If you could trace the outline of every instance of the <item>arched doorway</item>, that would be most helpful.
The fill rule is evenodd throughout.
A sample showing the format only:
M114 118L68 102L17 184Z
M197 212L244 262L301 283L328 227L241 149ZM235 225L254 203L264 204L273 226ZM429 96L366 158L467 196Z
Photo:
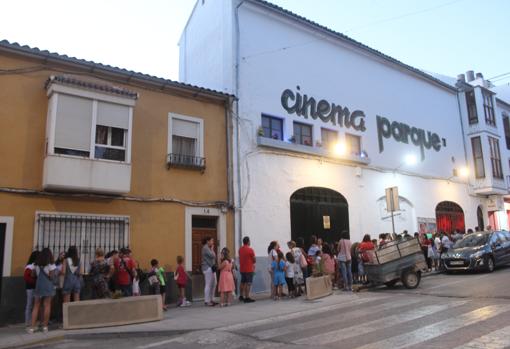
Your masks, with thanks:
M481 206L478 206L477 211L477 221L478 227L481 231L485 230L485 225L483 216L483 212Z
M315 235L328 242L338 241L341 231L345 230L349 231L348 203L344 196L334 190L318 187L307 187L298 190L292 194L290 199L291 221L291 237L293 241L300 237L304 238L307 244L311 236Z
M437 228L438 232L444 232L451 233L456 230L465 231L464 213L462 209L459 205L454 202L448 201L444 201L439 203L436 207L436 214Z

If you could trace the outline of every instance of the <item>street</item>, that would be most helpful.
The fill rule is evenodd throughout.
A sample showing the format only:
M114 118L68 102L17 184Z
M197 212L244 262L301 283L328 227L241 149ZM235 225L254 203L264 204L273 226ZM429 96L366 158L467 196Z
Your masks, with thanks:
M183 334L165 336L157 333L134 334L130 333L96 337L92 336L77 336L54 343L45 343L44 348L107 348L116 347L145 349L154 348L264 348L272 347L287 348L331 347L373 349L396 348L480 348L494 349L510 347L510 273L510 267L498 269L492 274L479 273L475 274L435 275L423 278L421 285L417 290L407 290L398 285L391 290L384 287L351 295L336 290L334 295L317 301L287 300L278 302L263 300L251 305L238 305L225 309L206 309L193 308L194 312L211 311L216 313L218 324L229 324L190 331ZM312 303L314 307L289 312L289 307L296 307L301 303ZM271 312L254 320L249 310ZM231 316L233 321L224 321L223 316ZM247 315L243 316L243 308ZM187 313L179 313L184 317Z

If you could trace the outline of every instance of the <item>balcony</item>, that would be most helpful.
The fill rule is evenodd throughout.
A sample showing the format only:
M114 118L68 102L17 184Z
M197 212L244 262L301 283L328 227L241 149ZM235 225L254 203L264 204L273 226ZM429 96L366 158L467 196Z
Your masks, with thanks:
M302 153L315 156L329 158L341 161L366 165L370 164L370 160L367 156L363 156L352 154L348 154L341 156L336 155L324 148L298 144L287 142L281 140L258 136L257 139L257 143L259 146L276 149L288 152L298 153Z
M203 172L205 171L206 163L205 158L201 157L178 154L172 153L167 155L167 166L168 168L172 167L189 169L196 170Z
M475 194L482 195L507 195L509 190L508 180L493 178L489 176L485 178L475 179L474 182L473 189Z
M128 193L130 191L131 165L127 163L115 161L93 159L63 155L50 154L44 159L43 188L47 190L102 193L119 195Z

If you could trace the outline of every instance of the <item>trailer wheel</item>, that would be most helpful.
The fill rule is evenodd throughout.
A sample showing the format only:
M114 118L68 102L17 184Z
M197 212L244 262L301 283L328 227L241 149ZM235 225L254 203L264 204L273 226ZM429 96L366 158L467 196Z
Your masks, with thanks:
M402 282L407 289L414 289L418 287L420 283L421 277L421 273L413 270L405 271L402 277Z
M395 287L395 286L398 281L397 279L393 280L392 280L388 282L385 282L385 286L389 288L391 288Z

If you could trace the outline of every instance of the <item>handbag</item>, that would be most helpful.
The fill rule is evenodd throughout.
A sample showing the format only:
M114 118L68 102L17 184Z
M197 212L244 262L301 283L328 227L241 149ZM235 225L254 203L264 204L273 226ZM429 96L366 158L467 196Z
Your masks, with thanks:
M300 264L301 268L306 268L308 265L307 261L303 254L300 254Z

